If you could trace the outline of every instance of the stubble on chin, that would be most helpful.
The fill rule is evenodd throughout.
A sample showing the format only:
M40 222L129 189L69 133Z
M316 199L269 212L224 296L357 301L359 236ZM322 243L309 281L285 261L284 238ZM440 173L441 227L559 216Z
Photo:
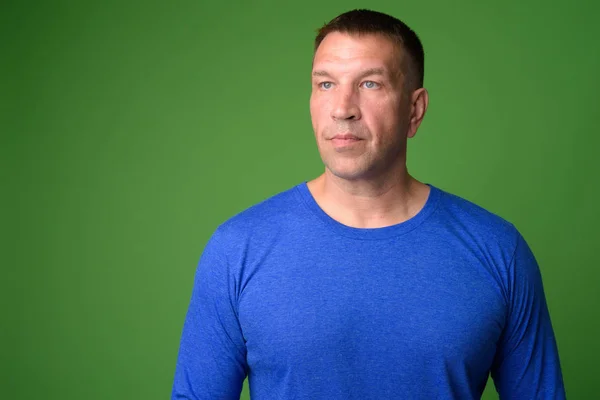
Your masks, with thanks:
M334 150L336 149L330 149L328 154L325 154L321 157L324 164L329 173L340 179L351 181L362 179L369 176L370 170L367 156L364 152L358 153L355 150L353 155L349 150L345 153L339 153Z

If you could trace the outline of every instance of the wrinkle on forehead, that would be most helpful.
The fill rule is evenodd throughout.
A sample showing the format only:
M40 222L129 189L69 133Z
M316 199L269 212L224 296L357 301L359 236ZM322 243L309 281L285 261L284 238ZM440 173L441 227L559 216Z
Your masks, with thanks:
M327 35L318 48L313 59L313 70L326 70L331 67L340 72L347 73L356 70L382 68L392 77L399 75L403 75L401 66L403 54L391 40L382 35L374 34L359 35L334 32Z

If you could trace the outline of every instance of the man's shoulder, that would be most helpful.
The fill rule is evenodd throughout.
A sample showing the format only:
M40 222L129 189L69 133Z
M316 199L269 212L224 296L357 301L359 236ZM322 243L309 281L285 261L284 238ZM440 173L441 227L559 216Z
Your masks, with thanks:
M280 226L292 216L298 213L298 207L300 203L300 199L297 193L298 184L272 195L261 201L241 211L227 219L218 226L215 233L220 236L226 236L233 237L241 235L245 235L251 232L268 231L276 228Z
M460 231L484 238L490 238L507 244L516 242L517 238L520 234L513 223L489 209L481 205L456 194L440 189L443 192L440 210L440 216L444 223L452 226Z

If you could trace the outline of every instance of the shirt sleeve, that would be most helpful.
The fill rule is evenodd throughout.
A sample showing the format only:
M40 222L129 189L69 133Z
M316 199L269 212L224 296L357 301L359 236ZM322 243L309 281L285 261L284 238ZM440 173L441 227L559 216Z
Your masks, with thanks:
M207 244L201 257L195 275L193 289L182 332L172 391L172 399L190 399L199 400L208 399L239 400L243 382L247 374L246 354L245 343L237 315L236 282L224 257L219 252L220 247L213 235Z
M508 314L505 328L500 338L491 372L500 399L565 399L565 392L557 347L543 288L541 274L536 260L529 247L519 233L515 252L509 266L507 288Z

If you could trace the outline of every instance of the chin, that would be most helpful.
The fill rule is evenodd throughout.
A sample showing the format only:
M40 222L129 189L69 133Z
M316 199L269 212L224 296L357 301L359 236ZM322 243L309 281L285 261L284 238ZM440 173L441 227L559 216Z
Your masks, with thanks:
M340 179L349 180L349 181L363 179L368 175L373 166L368 161L364 156L350 157L340 157L335 154L321 153L321 158L327 170L334 176Z
M351 181L356 180L363 178L366 174L364 169L355 167L351 168L348 167L344 168L337 166L327 166L327 168L331 174L340 179Z

